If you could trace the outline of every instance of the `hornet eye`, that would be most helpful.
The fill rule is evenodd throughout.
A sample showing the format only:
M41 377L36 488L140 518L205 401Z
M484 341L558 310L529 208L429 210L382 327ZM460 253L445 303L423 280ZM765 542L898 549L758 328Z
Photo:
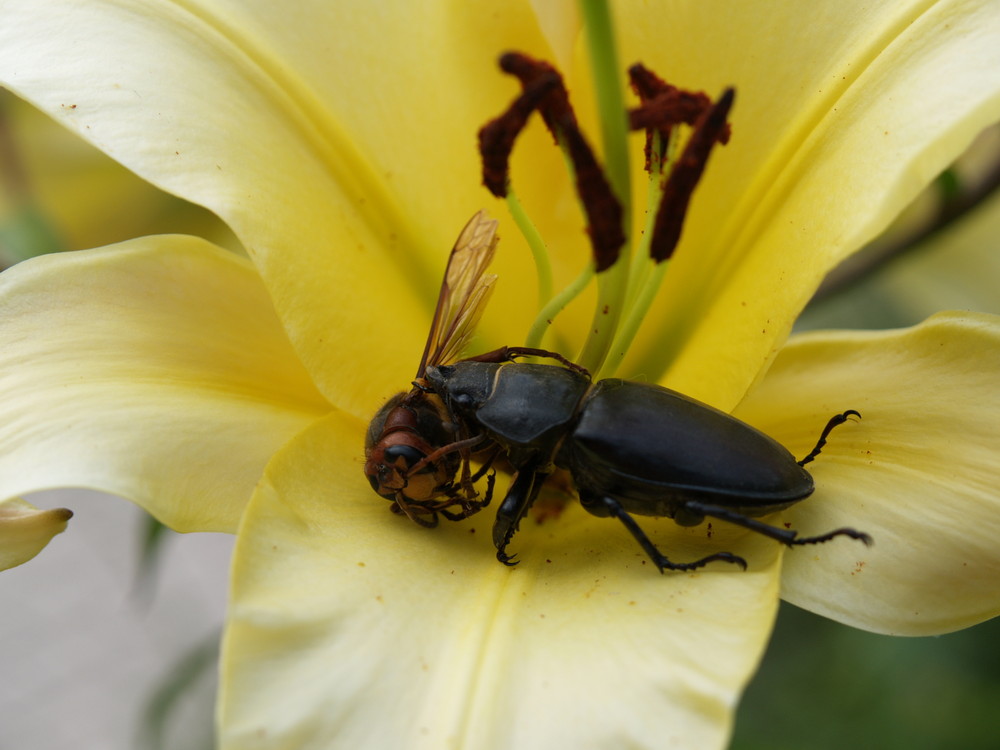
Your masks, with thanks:
M411 446L405 445L394 445L385 449L384 456L387 463L394 464L398 458L403 458L409 468L425 457L424 453Z

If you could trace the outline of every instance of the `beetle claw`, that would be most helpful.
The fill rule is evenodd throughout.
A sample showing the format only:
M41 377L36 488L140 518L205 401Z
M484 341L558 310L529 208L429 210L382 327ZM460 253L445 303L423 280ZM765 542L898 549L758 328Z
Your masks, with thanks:
M497 555L497 560L506 566L511 567L516 566L519 562L516 558L516 554L509 556L502 550L498 550Z

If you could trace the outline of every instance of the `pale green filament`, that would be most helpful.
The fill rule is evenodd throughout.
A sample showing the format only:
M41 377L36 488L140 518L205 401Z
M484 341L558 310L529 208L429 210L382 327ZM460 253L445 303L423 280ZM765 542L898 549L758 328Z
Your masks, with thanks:
M525 345L532 348L540 348L543 339L554 319L568 304L586 288L595 273L594 263L589 263L576 279L546 305L542 309L529 330Z
M508 184L506 200L509 211L512 217L526 241L532 253L538 279L538 306L540 310L553 295L553 281L552 270L548 252L542 237L524 209L511 186ZM538 323L537 319L532 330Z
M661 135L654 131L650 169L647 192L647 211L643 237L637 253L637 262L630 279L627 314L614 339L603 374L607 376L613 375L619 366L646 316L660 286L670 260L657 263L649 258L649 250L659 205L662 199L665 183L675 163L680 140L678 127L674 127L671 132L662 162L656 156L660 149Z
M590 332L577 361L592 372L599 372L606 358L623 311L629 273L629 244L631 208L630 173L627 140L627 119L610 11L606 0L580 0L580 9L585 29L604 148L604 169L614 193L622 205L624 230L626 241L618 261L612 266L598 275L598 293L596 306Z
M669 163L669 158L662 162L659 156L662 138L658 131L654 131L650 152L650 167L648 173L644 227L636 249L631 270L627 295L627 307L631 308L650 271L649 251L658 208L663 194L665 165Z
M540 348L546 333L552 326L553 320L586 288L595 273L594 264L590 263L572 282L552 298L551 266L543 240L518 199L514 197L514 207L508 197L508 208L535 257L535 267L539 277L539 311L525 339L525 346ZM556 140L571 182L576 183L576 169L561 133L556 133ZM615 322L609 320L610 316L598 312L599 322L604 325ZM599 294L601 281L608 276L610 270L598 276ZM586 207L580 203L583 221L587 221ZM539 262L539 251L546 253L544 261ZM609 328L606 332L609 342L614 330ZM515 212L516 210L523 218L523 222ZM508 184L508 196L512 194ZM598 311L604 308L599 304ZM542 274L548 274L547 280Z
M636 299L632 303L624 323L619 327L602 376L611 377L620 365L638 330L645 318L659 288L670 261L656 263L648 258L642 262L650 269Z
M593 262L570 284L558 294L553 296L553 278L546 245L537 229L513 191L508 184L508 207L516 223L529 246L534 258L538 278L539 300L539 311L529 330L524 346L540 349L543 338L552 325L555 317L577 296L584 290L595 272ZM575 182L575 168L561 137L557 139L570 180ZM586 221L585 211L583 217Z

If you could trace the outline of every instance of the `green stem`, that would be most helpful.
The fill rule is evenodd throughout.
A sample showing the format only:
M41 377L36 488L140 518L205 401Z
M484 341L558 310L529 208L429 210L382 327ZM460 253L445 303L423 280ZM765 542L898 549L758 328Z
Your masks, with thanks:
M631 200L629 158L627 139L628 123L613 26L610 10L606 0L580 0L580 8L586 32L588 50L602 133L605 171L613 190L623 205L626 227L629 223Z
M598 110L598 118L601 125L605 171L612 188L622 205L626 242L618 261L610 268L598 275L598 295L590 333L578 358L579 363L596 373L601 369L610 348L623 311L629 273L631 201L630 176L627 137L628 128L612 21L607 0L580 0L579 6L585 29Z

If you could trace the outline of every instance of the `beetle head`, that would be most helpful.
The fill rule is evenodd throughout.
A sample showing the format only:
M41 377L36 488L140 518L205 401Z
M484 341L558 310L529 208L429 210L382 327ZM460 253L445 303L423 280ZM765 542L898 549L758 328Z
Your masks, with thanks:
M495 380L502 365L497 363L467 360L448 366L427 367L425 377L426 381L433 390L447 404L447 408L460 420L474 421L475 411L487 401L493 389Z

